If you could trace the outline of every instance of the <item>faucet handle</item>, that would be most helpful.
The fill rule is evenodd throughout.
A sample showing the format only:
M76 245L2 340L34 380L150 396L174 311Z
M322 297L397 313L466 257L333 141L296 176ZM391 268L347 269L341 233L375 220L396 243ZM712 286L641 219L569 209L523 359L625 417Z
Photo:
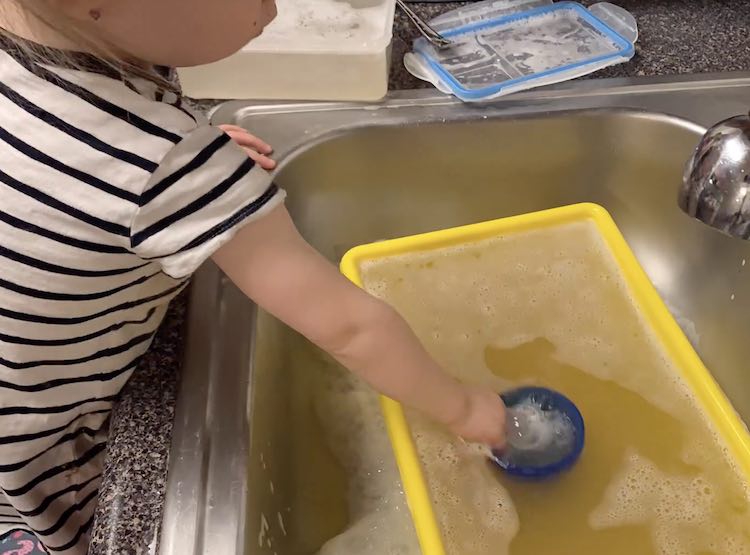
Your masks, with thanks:
M678 201L681 209L691 216L726 234L745 239L750 238L750 116L740 115L723 121L710 128L704 135L686 166Z

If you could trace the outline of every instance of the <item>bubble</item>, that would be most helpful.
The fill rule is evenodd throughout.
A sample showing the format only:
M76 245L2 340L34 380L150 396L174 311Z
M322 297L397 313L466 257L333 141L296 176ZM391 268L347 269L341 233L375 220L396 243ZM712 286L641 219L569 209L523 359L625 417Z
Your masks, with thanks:
M537 467L546 466L560 461L573 450L576 436L574 425L565 414L555 410L544 410L541 403L534 399L526 399L508 410L507 438L509 447L502 457L507 463L522 467Z

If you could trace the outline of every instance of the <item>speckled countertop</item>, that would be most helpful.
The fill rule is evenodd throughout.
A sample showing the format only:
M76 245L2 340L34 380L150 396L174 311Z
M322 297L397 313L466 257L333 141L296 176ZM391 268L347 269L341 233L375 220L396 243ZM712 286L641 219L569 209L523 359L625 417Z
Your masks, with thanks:
M150 352L144 359L134 377L124 390L111 420L111 436L90 551L91 555L140 554L154 553L161 519L169 448L182 349L182 333L187 298L184 294L175 300ZM750 8L745 0L615 0L617 4L629 10L637 18L640 34L636 57L628 63L603 70L592 77L614 77L750 70ZM400 62L415 33L408 21L400 14L396 21L393 49L394 63L390 81L392 89L408 89L429 86L408 74ZM428 19L443 11L457 7L459 3L414 4L416 11ZM590 5L596 0L580 0L583 4Z

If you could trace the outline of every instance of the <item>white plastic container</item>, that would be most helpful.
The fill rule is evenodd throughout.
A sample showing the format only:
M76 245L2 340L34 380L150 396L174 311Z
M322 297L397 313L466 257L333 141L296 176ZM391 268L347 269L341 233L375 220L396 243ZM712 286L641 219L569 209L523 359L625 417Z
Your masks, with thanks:
M179 68L178 73L184 94L192 98L244 99L376 101L387 93L395 0L277 0L278 16L265 30L263 34L232 56L217 63L189 68Z

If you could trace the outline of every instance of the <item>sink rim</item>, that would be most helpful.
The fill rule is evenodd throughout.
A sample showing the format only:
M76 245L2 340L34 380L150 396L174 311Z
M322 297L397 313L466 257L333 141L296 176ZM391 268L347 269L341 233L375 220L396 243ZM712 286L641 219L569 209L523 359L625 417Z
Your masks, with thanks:
M662 97L674 93L693 95L709 90L727 91L750 88L749 72L657 77L598 79L568 82L502 97L490 103L469 104L430 89L423 90L393 91L381 102L368 104L344 102L291 102L228 101L210 111L212 124L236 124L251 123L252 131L273 146L277 168L270 173L277 176L295 156L336 134L348 132L358 127L397 125L404 120L404 112L416 112L408 117L410 123L428 123L486 118L526 117L543 114L602 109L629 109L678 118L699 126L701 132L722 119L747 110L745 105L729 111L713 106L703 118L679 105L666 104L662 111L642 106L643 97Z
M574 80L504 96L487 103L465 103L452 96L443 94L433 89L391 90L382 101L371 103L310 101L267 101L233 100L222 103L209 110L208 117L212 123L221 124L237 121L237 116L275 115L279 114L360 110L375 110L383 108L398 108L414 106L445 106L460 107L467 112L506 107L536 101L562 99L574 96L579 98L651 92L692 91L715 88L750 87L750 71L742 72L722 72L681 75Z

